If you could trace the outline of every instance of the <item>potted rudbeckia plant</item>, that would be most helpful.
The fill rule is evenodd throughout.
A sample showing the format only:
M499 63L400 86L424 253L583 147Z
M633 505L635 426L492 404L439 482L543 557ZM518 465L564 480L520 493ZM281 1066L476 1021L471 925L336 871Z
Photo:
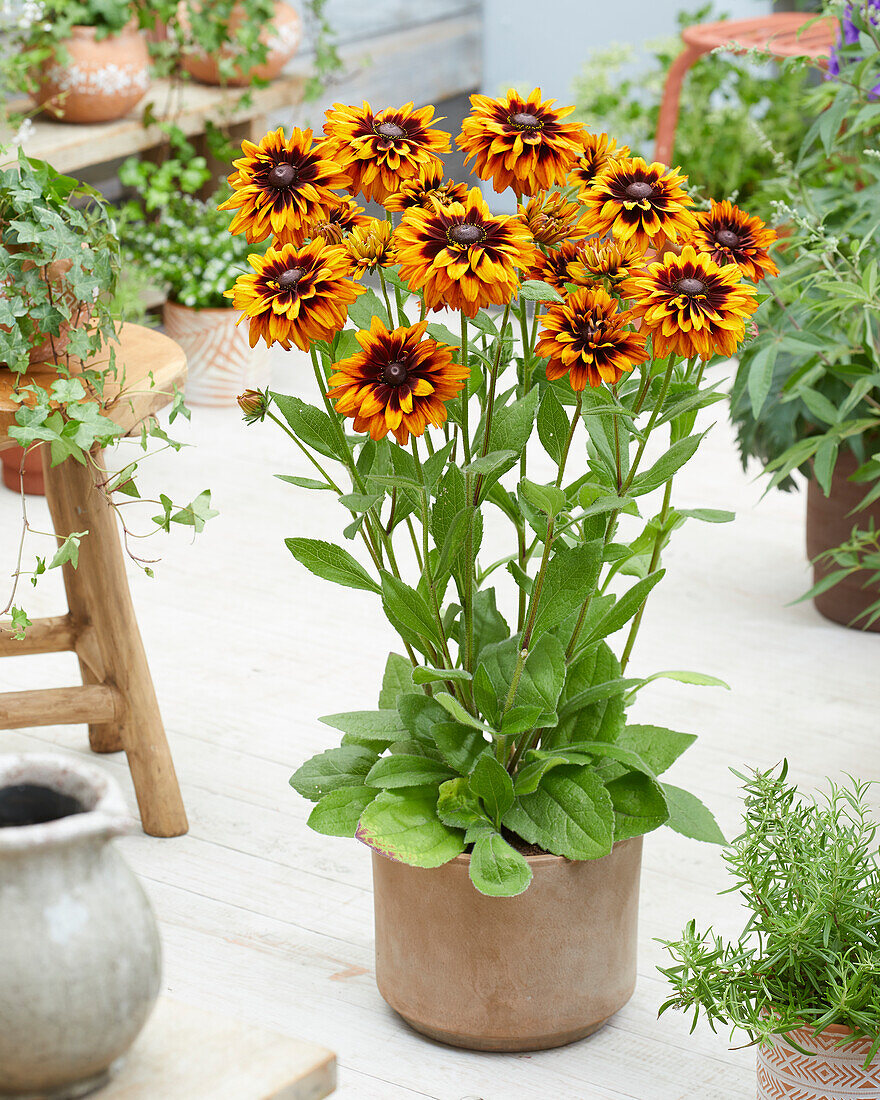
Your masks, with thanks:
M880 1095L880 945L877 934L877 913L880 902L880 866L870 784L851 780L809 801L787 779L787 764L776 772L756 772L740 777L744 784L743 832L724 854L734 885L742 897L749 917L739 938L729 941L711 930L702 933L691 920L678 941L665 943L673 964L661 969L674 991L661 1009L677 1008L705 1018L714 1029L718 1024L745 1032L757 1046L758 1100L792 1097L820 1100L839 1100Z
M517 216L493 216L477 187L466 190L444 180L442 156L451 146L429 109L333 106L317 146L307 131L245 147L234 185L235 230L275 240L229 292L254 341L309 349L318 403L270 392L248 391L239 400L248 422L274 420L310 458L315 476L291 481L338 493L351 549L297 534L286 541L293 558L320 578L372 593L400 637L401 652L389 654L377 708L330 715L323 720L342 732L342 744L305 761L290 782L315 805L308 822L318 833L359 838L373 850L378 985L384 998L415 1028L443 1042L484 1050L536 1049L566 1043L594 1031L629 999L635 983L637 907L642 836L665 823L698 840L721 841L713 816L694 796L660 778L695 738L689 734L627 720L628 705L655 676L718 684L693 672L633 673L630 660L648 597L663 576L662 553L674 529L687 520L724 521L730 513L674 506L674 475L698 450L697 411L722 397L704 378L706 364L737 349L757 296L735 262L718 263L703 249L682 176L662 165L615 157L586 187L576 171L592 138L537 92L496 101L477 96L458 140L480 177L512 190L523 206ZM333 239L323 231L320 208L334 208L339 187L383 204L388 216ZM493 563L484 547L507 534L509 548ZM354 276L371 269L378 294ZM561 269L556 290L545 276L549 264Z

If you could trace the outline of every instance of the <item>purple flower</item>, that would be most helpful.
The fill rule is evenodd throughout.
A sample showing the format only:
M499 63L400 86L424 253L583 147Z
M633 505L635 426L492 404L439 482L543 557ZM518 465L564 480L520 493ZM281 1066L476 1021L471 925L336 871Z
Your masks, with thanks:
M831 54L828 65L828 77L838 76L841 68L839 53L839 49L858 44L860 32L853 19L853 4L849 4L841 21L841 30L836 47L832 48ZM866 13L871 23L876 26L880 20L880 0L867 0ZM880 97L880 81L870 90L869 99L875 99Z

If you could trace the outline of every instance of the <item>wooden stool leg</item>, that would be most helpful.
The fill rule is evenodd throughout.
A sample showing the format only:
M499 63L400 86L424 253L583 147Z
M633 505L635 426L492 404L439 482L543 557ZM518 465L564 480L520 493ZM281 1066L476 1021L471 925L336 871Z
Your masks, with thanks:
M674 154L675 135L678 121L680 95L684 79L688 70L705 51L703 48L688 44L671 65L667 78L658 118L654 155L655 161L670 165Z
M104 495L94 485L95 472L70 459L53 468L49 464L48 448L44 448L46 495L56 534L62 539L72 532L90 532L81 544L77 569L67 563L62 566L71 612L82 633L78 653L85 683L104 683L117 688L125 705L121 721L92 727L92 745L100 751L113 751L116 746L125 749L145 832L157 836L175 836L187 832L187 821L130 595L116 518ZM103 471L102 454L95 452L93 457Z

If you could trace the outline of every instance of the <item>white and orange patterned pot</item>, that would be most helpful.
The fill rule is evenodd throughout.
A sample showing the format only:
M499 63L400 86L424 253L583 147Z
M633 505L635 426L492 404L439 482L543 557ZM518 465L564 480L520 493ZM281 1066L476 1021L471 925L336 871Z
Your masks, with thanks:
M61 121L88 124L111 121L125 116L144 96L150 85L149 53L145 39L133 21L120 32L98 39L95 27L74 25L69 39L63 43L63 51L49 61L41 78L35 99L43 109Z
M834 1024L816 1036L809 1027L789 1033L794 1042L810 1055L805 1055L786 1042L785 1036L773 1036L772 1045L759 1047L757 1057L757 1100L873 1100L880 1098L880 1059L875 1057L866 1068L864 1063L872 1045L868 1039L860 1039L844 1047L835 1046L841 1039L850 1033L848 1028Z
M296 52L303 37L301 16L284 0L276 0L274 17L261 35L261 41L267 46L268 54L265 62L245 72L237 68L228 79L221 76L218 59L234 58L234 51L230 48L225 48L213 55L197 51L186 54L183 62L185 70L198 81L210 85L229 84L233 86L248 86L255 80L270 81L279 76L285 64ZM242 18L242 11L234 7L229 23L230 37L234 34ZM186 24L185 5L181 5L181 20Z
M247 325L235 326L240 314L231 308L193 309L168 300L163 306L163 324L166 334L180 345L186 354L188 368L185 392L187 404L222 406L235 404L237 396L247 388L262 389L270 383L271 367L268 349L262 342L252 349L249 345Z

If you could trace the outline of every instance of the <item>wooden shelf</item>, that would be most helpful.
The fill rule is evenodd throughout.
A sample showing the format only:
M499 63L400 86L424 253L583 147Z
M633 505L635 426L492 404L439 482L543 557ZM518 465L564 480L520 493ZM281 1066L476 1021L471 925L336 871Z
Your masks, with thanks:
M251 91L247 106L241 105L242 89L210 87L193 82L182 88L179 111L174 112L170 86L160 80L127 117L113 122L89 125L37 120L23 148L29 156L49 161L59 171L70 173L154 148L164 140L159 125L142 126L143 109L150 104L158 121L173 116L188 136L203 134L207 120L237 125L295 109L297 123L304 124L303 115L319 119L325 103L303 103L303 95L310 68L309 58L294 59L285 74L268 87ZM413 99L417 104L431 103L475 88L479 84L481 19L478 14L464 14L353 43L339 48L346 74L330 91L326 101L371 99L384 105ZM13 163L18 152L8 149L0 164ZM0 143L7 143L12 135L0 132Z

